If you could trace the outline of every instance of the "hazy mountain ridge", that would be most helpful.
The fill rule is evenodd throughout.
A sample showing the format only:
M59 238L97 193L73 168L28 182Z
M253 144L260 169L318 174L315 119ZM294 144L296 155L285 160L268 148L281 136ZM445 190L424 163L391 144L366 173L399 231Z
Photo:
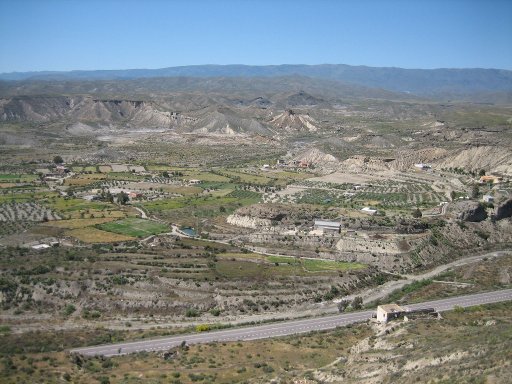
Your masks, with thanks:
M422 96L441 98L458 98L479 100L483 96L477 97L480 93L487 94L504 92L506 98L508 93L512 93L512 71L500 69L484 69L480 68L464 69L408 69L389 67L379 67L353 66L341 64L324 64L322 65L279 65L261 66L239 65L204 65L173 67L157 69L106 70L88 71L52 72L25 72L0 74L0 80L18 81L24 80L66 81L87 80L112 80L166 77L178 77L201 78L220 77L228 78L235 77L248 78L261 77L304 76L314 78L339 81L374 88L380 88L397 92L404 92Z
M0 96L6 97L32 95L88 94L109 97L121 98L126 96L148 98L164 95L168 97L170 93L192 93L196 98L200 95L211 98L225 97L230 94L235 96L238 104L249 104L261 98L264 105L269 103L266 99L276 99L280 93L287 93L286 97L290 97L294 93L299 93L292 102L300 102L301 92L308 93L316 99L307 104L316 104L320 101L343 98L376 98L392 100L416 99L411 95L330 80L300 76L284 76L282 77L214 77L210 78L186 77L146 78L126 80L49 81L35 80L30 80L15 82L0 81Z

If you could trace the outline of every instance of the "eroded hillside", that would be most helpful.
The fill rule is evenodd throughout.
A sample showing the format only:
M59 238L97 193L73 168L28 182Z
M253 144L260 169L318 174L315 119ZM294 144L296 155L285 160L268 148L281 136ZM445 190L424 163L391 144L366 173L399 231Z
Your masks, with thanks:
M492 332L505 333L506 315L498 306L499 323L480 322L471 312L471 325L449 315L446 322L403 324L383 329L364 324L330 333L330 340L318 333L288 340L196 347L170 351L165 362L158 356L64 361L63 349L72 346L247 324L338 313L373 304L380 300L417 300L510 287L510 257L505 257L512 242L512 112L508 106L427 100L412 95L294 76L266 78L179 78L90 81L25 81L0 85L0 295L3 349L17 356L5 362L5 372L20 378L47 373L56 379L87 382L101 372L116 382L131 381L114 375L121 369L136 380L170 381L156 367L167 363L176 373L185 372L179 382L207 381L246 382L373 382L414 381L443 367L451 376L461 364L470 374L490 378L508 370L497 357L505 345L500 341L495 353L487 343ZM481 347L477 352L443 344L449 335L464 336ZM470 366L483 355L491 362L478 371ZM31 363L41 352L42 343L55 353ZM67 368L57 374L52 367L57 359ZM231 351L228 358L217 358L224 347ZM261 360L266 356L283 356L283 360ZM142 367L148 358L154 368Z

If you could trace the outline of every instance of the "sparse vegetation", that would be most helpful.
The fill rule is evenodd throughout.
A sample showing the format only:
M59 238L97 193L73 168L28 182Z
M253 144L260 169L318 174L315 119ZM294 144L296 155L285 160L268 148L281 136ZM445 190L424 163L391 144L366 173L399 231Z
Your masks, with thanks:
M0 110L0 272L1 307L4 314L0 328L1 382L96 382L247 383L266 382L368 380L360 372L379 372L380 382L448 381L495 381L511 375L507 360L511 308L499 305L451 311L438 320L393 325L380 335L368 324L275 339L238 343L184 344L174 350L104 358L66 356L65 348L189 332L206 332L235 323L267 322L285 318L361 309L366 290L386 290L386 283L479 253L509 248L512 240L508 216L498 220L497 213L510 194L510 111L507 106L412 99L412 95L394 94L392 101L380 90L334 87L307 78L256 79L248 86L240 79L209 80L208 98L204 98L204 79L173 83L168 78L157 81L23 82L4 85ZM407 304L442 297L511 287L509 255L453 268L439 275L407 285L381 301ZM481 205L489 217L475 222L458 201L472 203L489 193L495 201ZM481 183L479 177L497 174L501 179Z
M3 358L5 379L12 378L38 380L44 373L44 380L57 380L64 371L68 381L73 381L80 377L87 380L97 377L108 377L114 382L138 377L143 371L146 380L162 383L178 379L184 383L212 380L225 382L236 381L260 381L276 375L284 379L304 376L314 378L321 372L327 372L333 375L341 374L338 367L330 364L340 358L344 359L343 374L345 378L362 379L364 373L378 366L394 366L392 373L387 373L381 378L386 380L415 381L417 377L456 377L459 382L471 382L476 377L484 379L488 377L509 377L510 366L503 363L503 357L508 351L508 331L510 327L510 306L506 303L476 307L460 313L456 311L444 313L441 321L430 320L406 323L395 323L385 334L379 335L367 323L325 332L315 332L276 339L244 342L215 343L204 345L192 345L181 348L174 359L165 360L157 353L134 354L106 359L71 357L62 352L52 352L52 347L43 352L26 349ZM396 358L379 348L383 345L393 346L394 354L399 354L400 365L396 367ZM147 368L156 366L164 367L168 374L163 378L160 370ZM366 342L370 345L366 350L357 346ZM454 360L447 357L458 353L459 357ZM415 363L418 368L411 370L407 368ZM377 352L380 360L371 359ZM41 342L44 334L39 334Z
M169 231L168 226L155 222L147 220L135 218L128 218L120 221L108 222L98 225L98 228L107 231L129 236L134 237L144 237Z

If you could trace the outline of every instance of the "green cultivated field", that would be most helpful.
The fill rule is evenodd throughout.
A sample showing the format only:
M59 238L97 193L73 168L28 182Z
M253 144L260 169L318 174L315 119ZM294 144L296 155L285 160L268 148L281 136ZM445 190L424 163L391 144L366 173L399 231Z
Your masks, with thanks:
M281 256L268 256L267 260L272 263L284 264L288 264L296 266L302 266L305 271L310 272L320 272L339 271L343 271L366 268L366 265L359 263L344 262L325 260L305 259L301 259L289 257Z
M123 220L112 222L104 223L97 226L100 229L111 232L135 237L144 237L169 231L169 229L166 225L158 223L153 221L136 218L128 218Z
M34 181L38 179L38 175L26 174L0 174L0 182L30 182Z
M359 263L344 262L321 260L303 259L302 261L305 269L310 272L333 271L342 271L358 269L366 268L366 265Z
M99 230L99 229L92 227L83 227L69 230L64 233L68 236L71 236L78 239L83 242L88 243L102 243L119 242L133 240L135 239L133 237L122 234Z
M366 268L366 265L358 263L341 262L326 260L300 259L291 257L279 256L266 256L255 254L228 253L220 256L221 260L216 263L216 271L219 275L230 278L238 277L261 279L267 278L270 276L307 276L311 274L336 273L340 271L357 270ZM266 259L267 263L260 262Z

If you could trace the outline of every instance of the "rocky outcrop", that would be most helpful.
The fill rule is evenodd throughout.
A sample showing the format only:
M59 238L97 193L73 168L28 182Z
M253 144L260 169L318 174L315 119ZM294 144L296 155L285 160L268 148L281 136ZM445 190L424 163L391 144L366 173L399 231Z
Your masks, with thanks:
M270 122L273 127L277 128L286 132L300 132L304 131L309 132L313 132L319 130L319 125L317 121L307 114L300 114L296 113L292 110L288 110L274 117Z
M248 216L262 219L271 220L281 221L285 217L289 215L293 208L282 204L279 205L256 204L252 205L239 208L235 213L242 216Z
M359 236L343 236L336 244L336 249L343 252L359 253L377 255L391 255L404 253L408 251L419 243L422 239L415 236L408 236L404 235L400 236L386 235L385 234L381 235L367 236L361 233Z
M385 159L360 155L355 155L341 162L341 169L346 170L350 172L359 173L374 172L387 171L391 169L391 162L389 162Z
M274 225L296 227L296 226L305 224L312 225L315 218L323 217L326 219L334 218L330 216L325 216L326 212L322 210L313 209L299 205L279 204L256 204L239 208L233 215L261 219Z
M243 134L259 134L264 135L269 133L267 128L252 117L245 117L237 113L235 110L227 108L212 108L202 112L194 121L183 125L179 129L185 132L191 132L200 134L223 135L231 136Z
M496 206L495 210L494 217L495 220L499 220L512 217L512 198L509 198L497 206Z
M21 96L8 99L0 99L0 121L26 121L41 122L56 121L63 118L72 122L89 122L115 124L129 124L144 127L170 127L174 122L170 112L161 110L159 106L150 101L110 99L94 99L90 97L76 96L71 97L63 96Z
M74 103L74 98L62 96L51 96L37 97L21 96L0 100L0 121L30 121L41 122L48 121L60 118L68 112Z
M297 161L303 162L317 166L332 163L335 165L339 163L337 159L333 155L325 153L320 150L316 148L312 148L300 153L293 159Z
M473 201L460 201L450 206L450 210L453 214L458 220L473 222L479 222L485 220L487 217L487 213L484 207L480 203Z
M510 150L505 147L485 146L481 146L457 151L451 154L436 164L441 168L453 168L457 167L472 171L478 171L482 169L492 172L498 172L508 175L512 175L512 154Z
M446 149L440 148L433 148L429 148L410 150L411 149L401 150L397 151L396 157L394 161L390 164L392 167L394 169L402 171L409 170L415 165L413 164L422 163L431 164L436 161L445 157L449 153Z
M267 227L271 226L272 222L268 219L264 219L253 217L240 215L236 214L232 214L227 217L227 223L239 227L257 229L255 228Z

